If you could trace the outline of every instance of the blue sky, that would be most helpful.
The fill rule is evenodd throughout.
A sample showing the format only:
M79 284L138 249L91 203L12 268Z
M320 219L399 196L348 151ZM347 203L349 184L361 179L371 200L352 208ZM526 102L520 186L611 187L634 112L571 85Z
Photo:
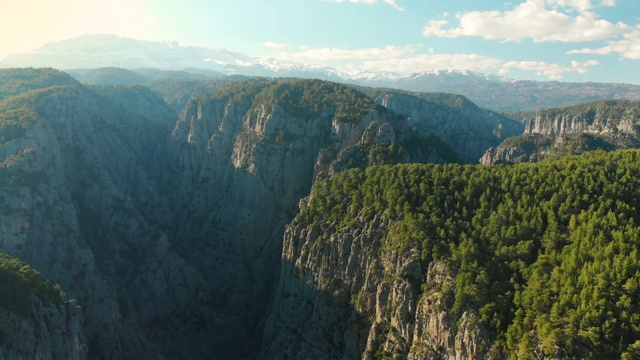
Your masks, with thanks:
M9 53L28 51L46 43L86 34L105 33L147 40L176 41L183 45L223 48L253 56L282 58L307 64L325 65L348 70L389 71L408 73L447 68L466 69L485 73L541 80L619 82L640 84L640 2L636 0L515 0L511 1L473 0L214 0L22 0L4 1L0 8L0 59Z

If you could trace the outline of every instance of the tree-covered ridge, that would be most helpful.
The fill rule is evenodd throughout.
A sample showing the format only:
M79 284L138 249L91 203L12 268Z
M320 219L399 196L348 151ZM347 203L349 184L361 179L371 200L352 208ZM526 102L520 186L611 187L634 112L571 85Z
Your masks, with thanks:
M372 220L378 215L392 220L381 251L402 253L416 248L423 256L421 291L439 291L447 311L456 318L466 311L477 313L496 343L493 349L500 357L519 358L549 357L560 358L638 358L640 351L640 215L640 151L628 150L609 153L599 151L535 164L519 164L514 166L408 165L384 166L350 170L316 184L307 205L302 208L296 221L342 231L359 222ZM456 274L454 283L437 285L424 282L428 264L435 261L446 263Z
M28 68L23 69L0 69L0 100L8 97L22 94L29 91L55 86L81 86L78 82L69 75L61 71L49 68L38 69Z
M601 112L601 117L613 119L620 119L624 117L639 118L640 116L640 101L620 100L601 100L593 102L589 102L561 108L554 108L538 111L537 116L552 118L569 115L573 116L577 116L581 114L595 116L596 109Z
M0 101L0 145L20 137L24 136L31 123L35 121L39 118L33 107L36 102L42 97L53 94L57 92L66 91L72 89L71 87L62 85L58 85L49 87L25 92L15 96L10 97Z
M27 317L32 310L32 295L36 296L46 303L51 302L55 304L61 304L64 300L65 295L58 284L53 285L49 282L40 278L40 274L35 270L25 263L17 259L11 257L2 251L0 251L0 308L14 313L17 315Z
M386 88L366 87L356 86L354 87L373 99L390 93L393 94L399 94L413 96L425 100L434 104L448 107L457 108L464 107L476 110L479 107L463 95L443 92L416 92L396 89Z
M377 105L365 95L351 87L346 85L320 80L296 79L275 79L256 78L248 80L230 83L222 89L211 94L209 98L213 100L226 99L235 102L249 101L256 105L282 106L288 113L300 118L309 118L317 116L326 111L335 111L335 116L339 121L350 122L359 121L364 115L373 110L384 111L383 107Z

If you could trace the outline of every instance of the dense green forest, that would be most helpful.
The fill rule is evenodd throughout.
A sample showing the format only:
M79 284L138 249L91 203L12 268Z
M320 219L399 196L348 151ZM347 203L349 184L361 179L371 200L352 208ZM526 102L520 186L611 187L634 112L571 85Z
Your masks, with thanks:
M339 231L346 230L356 222L368 222L380 214L392 221L380 252L401 252L417 247L421 252L424 272L431 261L445 262L457 275L453 284L430 284L421 279L420 291L432 291L436 285L451 316L458 317L465 311L475 311L494 339L500 357L527 359L541 356L579 359L640 358L640 212L640 151L623 150L609 153L600 151L534 164L519 164L514 166L410 165L381 166L346 171L317 184L307 205L302 208L297 220L312 226L330 226Z
M65 296L59 285L53 285L49 282L41 279L40 274L35 270L25 263L17 259L12 258L4 252L0 251L0 308L14 313L20 316L27 317L32 310L32 296L36 296L46 303L51 302L55 304L61 304Z

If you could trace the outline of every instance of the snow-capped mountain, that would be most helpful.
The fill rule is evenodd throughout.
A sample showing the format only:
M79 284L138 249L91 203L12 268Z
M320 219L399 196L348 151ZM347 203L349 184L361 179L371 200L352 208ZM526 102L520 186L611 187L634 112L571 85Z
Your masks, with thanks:
M84 35L72 39L51 43L27 53L9 55L0 62L0 67L51 67L64 70L115 67L130 69L151 68L163 70L207 71L233 75L316 78L368 86L387 87L423 92L447 92L465 95L479 105L493 109L512 110L528 110L563 106L606 98L640 100L640 86L623 84L579 83L563 83L555 81L539 81L512 79L496 75L488 75L465 70L431 70L408 75L395 72L375 72L343 69L299 63L275 58L258 58L222 49L214 49L181 45L175 42L153 42L120 37L113 35Z

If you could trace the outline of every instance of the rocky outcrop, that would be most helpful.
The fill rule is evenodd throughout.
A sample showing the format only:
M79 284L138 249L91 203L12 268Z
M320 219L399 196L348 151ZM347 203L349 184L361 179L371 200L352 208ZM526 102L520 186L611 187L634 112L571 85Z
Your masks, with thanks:
M359 220L349 229L338 230L330 224L311 226L295 220L285 231L283 250L283 264L272 310L266 324L262 355L266 358L373 359L382 357L456 359L478 359L488 352L491 344L481 322L473 312L466 312L458 318L449 314L441 289L454 283L452 270L443 262L424 264L416 247L409 247L388 252L381 250L391 222L383 217L377 215L374 220L366 223Z
M638 127L640 123L640 114L636 105L634 107L633 102L611 101L609 102L621 107L628 107L622 111L613 113L605 101L602 107L598 107L600 104L594 102L593 107L589 106L582 110L586 105L576 108L577 112L573 112L571 108L566 109L565 113L555 115L552 110L540 113L535 116L526 118L522 121L525 125L524 134L544 134L553 135L577 133L587 133L596 134L620 132L635 135L639 135ZM568 111L574 113L566 113Z
M542 111L534 116L524 118L525 129L523 135L513 137L507 139L499 145L490 147L480 159L480 163L487 165L498 164L511 164L521 162L533 162L548 158L581 153L585 151L601 149L606 150L633 148L640 146L640 102L607 100L579 105L561 109L553 109Z
M435 134L454 150L464 162L475 163L489 147L495 146L508 137L521 134L523 129L522 124L495 113L479 108L462 96L450 94L421 94L396 91L385 91L374 89L375 100L385 107L397 113L408 117L412 126Z
M78 360L87 358L87 348L86 339L82 328L83 323L82 310L75 301L68 301L60 305L55 305L51 303L46 303L34 296L32 298L33 306L26 318L0 308L0 359L69 359Z

